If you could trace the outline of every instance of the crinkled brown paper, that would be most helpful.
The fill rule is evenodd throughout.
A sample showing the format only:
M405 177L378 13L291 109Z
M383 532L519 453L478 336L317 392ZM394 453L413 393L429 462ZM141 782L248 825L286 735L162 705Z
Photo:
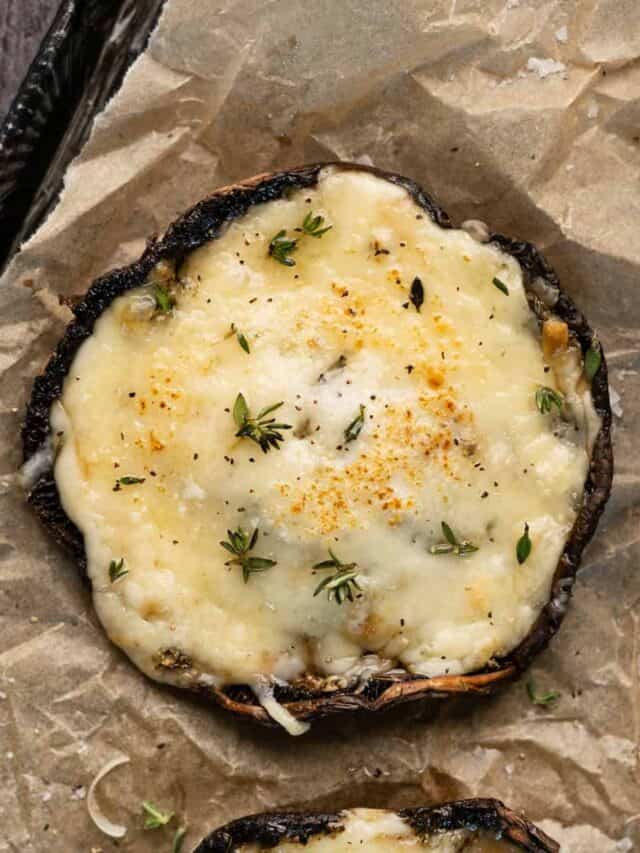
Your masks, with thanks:
M185 852L209 829L244 813L273 808L404 807L458 797L495 795L533 818L571 853L640 850L640 782L638 768L640 611L638 447L640 277L640 4L635 0L306 0L223 0L219 3L169 0L157 30L67 174L65 191L55 212L14 261L2 283L0 344L2 452L0 530L0 851L71 853L78 851L170 851L171 830L142 831L140 804L146 798L175 811L189 827ZM408 175L430 190L457 221L480 217L511 236L525 236L545 250L564 284L598 330L608 356L614 393L617 474L613 497L580 573L570 611L559 635L532 668L539 688L560 690L561 699L553 709L533 707L521 681L493 699L432 709L408 706L377 720L337 720L318 725L302 739L236 722L146 681L105 638L72 562L54 546L25 504L13 474L21 461L19 430L33 377L41 370L70 316L57 297L83 292L95 276L138 257L149 234L162 231L177 214L222 184L270 169L333 158L358 159ZM103 782L98 797L108 816L129 826L126 838L117 844L100 834L88 818L84 796L92 779L108 760L122 754L132 759Z

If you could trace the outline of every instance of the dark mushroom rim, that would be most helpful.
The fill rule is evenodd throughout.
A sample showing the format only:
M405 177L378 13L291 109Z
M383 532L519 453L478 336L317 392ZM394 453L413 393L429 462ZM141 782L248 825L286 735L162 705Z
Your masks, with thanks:
M321 163L277 173L261 175L216 191L173 223L162 239L151 241L139 261L98 278L73 309L74 316L43 373L35 379L22 431L24 461L32 457L50 438L49 414L52 403L61 396L64 381L79 348L90 335L99 316L124 292L142 285L160 260L173 260L178 267L191 252L222 234L227 224L245 214L251 206L279 199L293 191L316 186L320 170L328 166L344 170L366 171L405 188L417 204L442 228L454 228L447 214L412 180L371 167L348 163ZM472 693L486 694L519 676L557 631L567 608L581 555L594 532L610 492L613 473L610 406L605 355L591 385L592 400L602 423L595 439L578 514L555 571L550 597L525 639L507 655L470 674L429 678L408 674L396 678L372 677L363 685L330 691L295 685L276 685L275 696L297 719L308 720L336 712L351 710L376 711L407 701ZM531 309L541 324L545 309L533 292L532 283L541 278L557 295L552 314L564 320L585 354L596 337L581 312L561 289L555 272L532 244L492 233L488 240L518 261ZM86 558L82 534L64 512L51 468L43 474L30 491L28 499L57 542L70 551L86 578ZM219 689L193 684L189 689L209 697L230 711L266 724L273 723L248 687L237 685Z
M397 812L411 827L417 836L424 837L458 829L483 830L513 844L528 853L559 853L559 845L531 823L504 806L503 802L493 799L469 799L449 803L430 808L413 808ZM276 812L253 815L233 821L213 832L200 843L193 853L228 853L245 844L257 844L266 849L271 848L284 841L297 842L304 846L313 835L336 833L342 831L344 818L341 813L298 813Z

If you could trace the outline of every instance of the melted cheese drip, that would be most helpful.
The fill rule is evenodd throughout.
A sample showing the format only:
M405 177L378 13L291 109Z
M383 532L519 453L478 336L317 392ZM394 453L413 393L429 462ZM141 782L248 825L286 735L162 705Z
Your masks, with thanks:
M150 318L144 289L121 296L104 312L74 360L60 401L52 410L52 430L65 433L54 471L65 510L84 534L96 609L110 637L151 677L177 683L195 679L207 684L254 683L264 676L291 681L309 673L348 678L397 666L430 676L469 672L512 649L528 632L549 595L554 570L573 523L589 461L582 432L555 431L557 420L537 412L535 387L555 384L545 365L538 327L528 307L516 260L458 230L440 229L419 209L403 188L369 174L328 170L321 175L318 186L254 208L187 260L173 313ZM283 400L276 419L292 425L280 449L264 454L252 440L236 438L231 409L240 390L253 412ZM331 547L344 563L356 562L362 596L341 605L313 592L327 571L311 571ZM219 543L237 525L261 530L253 554L278 563L245 582ZM466 558L428 553L442 539L441 521L480 549ZM269 239L281 229L299 238L293 267L268 256ZM294 232L308 211L323 215L333 228L319 239ZM515 547L527 520L534 549L524 565L517 565ZM365 425L356 441L346 442L343 431L365 405ZM419 313L408 298L414 277L422 280L426 299ZM122 559L128 575L110 584L109 561ZM247 337L250 355L229 332L232 324ZM122 476L144 477L142 484L113 487ZM509 288L507 297L491 281L496 276Z
M432 835L428 838L420 839L409 825L395 813L370 809L356 809L342 813L345 818L342 830L334 833L312 836L303 848L310 853L352 853L356 850L365 850L369 853L396 853L400 851L431 851L437 853L508 853L516 849L511 843L497 839L486 833L467 830L456 830ZM299 853L301 846L299 842L285 841L269 849L286 853ZM265 848L250 843L238 849L244 853L257 853Z

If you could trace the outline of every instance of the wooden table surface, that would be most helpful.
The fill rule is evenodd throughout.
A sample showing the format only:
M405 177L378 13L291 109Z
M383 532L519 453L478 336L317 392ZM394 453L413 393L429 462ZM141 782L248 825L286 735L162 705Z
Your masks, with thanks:
M38 49L40 42L48 29L59 4L59 0L0 0L0 121L2 120L28 68Z

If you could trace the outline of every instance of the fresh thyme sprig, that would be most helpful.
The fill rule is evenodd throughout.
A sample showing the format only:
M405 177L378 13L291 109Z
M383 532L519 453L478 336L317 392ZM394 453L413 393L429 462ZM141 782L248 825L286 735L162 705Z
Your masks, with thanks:
M153 804L147 801L143 801L142 806L145 816L144 830L156 829L167 825L174 817L174 812L163 812Z
M442 531L446 542L438 543L430 546L429 551L432 555L452 554L462 557L466 556L479 550L477 546L467 540L459 541L449 525L443 520L441 524Z
M529 536L529 526L527 522L525 522L523 535L519 539L516 546L516 555L519 564L523 564L526 561L530 554L532 549L532 542Z
M285 229L281 229L271 240L269 244L268 254L277 261L286 266L294 266L295 262L291 255L298 247L298 240L287 238Z
M257 443L266 454L271 447L279 450L279 443L285 440L280 430L288 430L293 426L283 423L278 423L275 418L267 418L267 416L282 406L283 402L276 403L261 410L256 416L252 417L244 396L240 392L236 399L233 410L233 417L237 428L236 437L247 437Z
M258 538L259 531L256 526L251 535L242 527L238 527L235 531L227 530L228 541L220 541L220 545L226 550L233 555L232 559L226 562L225 565L239 565L242 569L243 580L246 584L252 574L262 572L276 565L277 561L248 555L253 550Z
M556 691L551 691L541 694L537 694L533 679L531 677L526 684L526 688L528 696L532 704L540 706L548 706L559 700L560 694Z
M335 600L340 606L345 600L354 601L354 590L361 590L357 580L358 574L355 563L343 564L329 547L329 554L331 559L322 561L313 566L313 570L335 569L335 573L324 578L314 591L314 597L326 588L329 600Z
M359 409L359 414L354 419L346 428L344 431L344 435L346 442L350 442L356 440L360 434L365 424L365 412L366 410L364 405L360 404Z
M268 255L284 265L290 267L295 266L295 261L291 256L298 248L299 238L288 238L286 229L282 229L269 241ZM303 236L308 236L319 238L332 229L332 225L324 226L325 218L320 215L315 215L310 211L304 216L302 226L295 229Z
M112 584L116 582L127 575L130 572L124 568L124 558L121 558L119 561L111 560L109 566L109 579Z
M323 216L319 215L314 216L310 210L305 216L302 225L302 230L305 234L313 237L320 238L334 226L330 225L323 227L325 220Z
M589 348L585 354L584 359L584 369L587 380L592 381L600 368L602 360L602 355L600 345L597 338L593 337Z
M558 414L562 412L564 401L564 396L559 392L547 386L539 386L535 394L535 399L537 407L541 414L549 414L554 406L558 409Z

